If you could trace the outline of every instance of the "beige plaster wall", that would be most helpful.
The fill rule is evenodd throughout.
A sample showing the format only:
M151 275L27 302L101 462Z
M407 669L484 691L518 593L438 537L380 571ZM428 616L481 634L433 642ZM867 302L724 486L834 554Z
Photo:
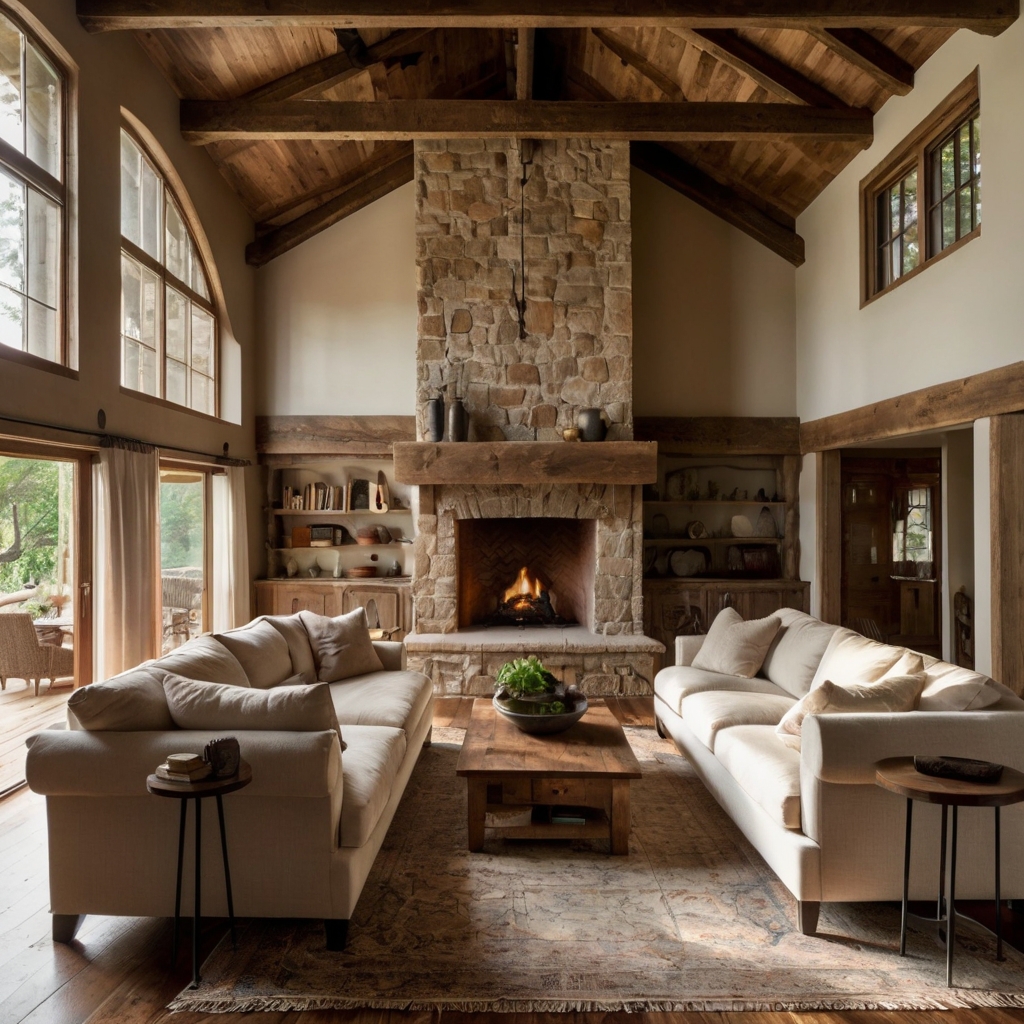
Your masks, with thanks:
M798 271L778 255L643 172L632 169L634 320L634 412L636 416L655 415L795 416L795 282Z

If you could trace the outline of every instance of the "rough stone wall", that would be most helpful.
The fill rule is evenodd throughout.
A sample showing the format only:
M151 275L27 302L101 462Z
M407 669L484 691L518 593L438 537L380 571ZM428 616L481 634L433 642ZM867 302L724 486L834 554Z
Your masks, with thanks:
M470 518L554 517L595 519L597 526L593 621L587 624L595 633L643 635L642 560L642 488L625 485L451 485L420 487L417 535L414 542L415 568L412 586L416 633L450 633L458 629L455 520Z
M517 139L416 142L417 265L419 302L417 408L422 439L424 401L443 393L462 398L470 414L472 440L560 440L563 427L574 426L580 408L601 407L609 423L609 440L632 439L632 349L630 171L628 142L597 140L537 141L523 196L520 148ZM525 200L526 337L521 339L514 294L520 289L521 197Z

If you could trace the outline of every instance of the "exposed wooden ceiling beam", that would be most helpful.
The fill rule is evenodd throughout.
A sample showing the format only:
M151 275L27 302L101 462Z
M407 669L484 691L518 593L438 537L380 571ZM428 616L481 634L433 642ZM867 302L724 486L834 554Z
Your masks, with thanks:
M654 143L634 142L631 146L631 164L677 191L778 254L796 267L804 263L804 239L793 229L792 220L779 210L777 220L765 213L731 189L663 147Z
M882 87L893 94L906 95L914 88L914 70L913 66L861 28L844 28L838 27L829 29L810 28L809 33L848 62L870 76Z
M260 236L246 247L246 263L259 267L408 182L414 179L414 160L412 144L395 146L395 159L383 166L377 165L372 170L354 176L346 189L326 203L288 223Z
M716 29L695 30L677 29L676 34L723 63L751 79L767 91L789 101L814 106L837 109L847 106L844 102L802 74L730 30Z
M375 102L293 101L254 103L243 101L181 101L180 114L182 134L191 144L202 145L234 139L393 140L516 137L545 138L595 137L657 141L721 141L782 139L870 144L873 136L871 112L851 109L827 110L789 104L721 103L669 103L413 99Z
M535 28L521 28L517 30L516 61L515 73L516 83L515 98L520 101L533 99L533 84L535 57Z
M969 28L992 36L1006 29L1019 15L1019 0L844 0L691 0L511 0L263 0L259 4L248 0L77 0L78 19L91 31L247 26L362 28L478 27L485 28L551 27L562 28L669 26L700 28L759 27L780 28L835 27L881 28L904 27Z
M592 32L596 38L626 65L630 66L651 82L672 101L684 102L686 98L680 85L672 79L640 53L631 47L612 31L596 27Z

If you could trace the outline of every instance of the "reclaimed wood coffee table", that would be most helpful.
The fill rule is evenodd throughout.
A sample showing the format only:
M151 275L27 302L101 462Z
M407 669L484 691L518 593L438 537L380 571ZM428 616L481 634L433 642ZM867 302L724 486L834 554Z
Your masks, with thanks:
M592 702L584 718L562 733L545 736L526 735L495 711L489 699L476 699L458 762L457 774L466 778L468 790L468 850L481 851L487 828L506 838L539 839L609 838L611 854L627 855L630 826L630 780L642 777L639 764L617 719L603 702ZM579 823L554 822L550 819L569 807L574 809L572 816L586 819Z

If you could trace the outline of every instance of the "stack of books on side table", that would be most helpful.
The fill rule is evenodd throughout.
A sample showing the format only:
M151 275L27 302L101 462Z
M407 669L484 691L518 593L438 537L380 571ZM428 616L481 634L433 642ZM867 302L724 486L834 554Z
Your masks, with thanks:
M211 765L198 754L186 753L170 754L164 763L158 766L155 773L157 777L167 781L185 783L191 783L203 780L209 777L212 771Z

